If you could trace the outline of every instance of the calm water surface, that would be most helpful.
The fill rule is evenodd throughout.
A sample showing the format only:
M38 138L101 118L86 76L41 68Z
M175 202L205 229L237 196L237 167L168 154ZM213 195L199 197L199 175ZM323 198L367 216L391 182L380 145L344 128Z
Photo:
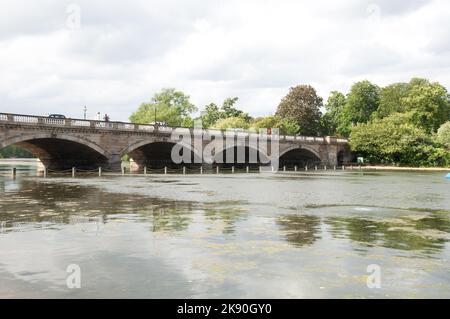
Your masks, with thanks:
M51 177L46 179L39 177L31 170L28 175L22 170L14 181L10 176L0 176L0 297L77 298L81 297L256 298L368 298L372 297L391 298L450 298L450 181L444 179L444 173L369 172L361 173L357 171L268 174L139 176L119 177ZM80 289L68 289L66 283L68 264L80 265L82 278ZM367 288L367 265L378 264L381 270L381 288ZM0 171L7 172L14 163L0 163Z

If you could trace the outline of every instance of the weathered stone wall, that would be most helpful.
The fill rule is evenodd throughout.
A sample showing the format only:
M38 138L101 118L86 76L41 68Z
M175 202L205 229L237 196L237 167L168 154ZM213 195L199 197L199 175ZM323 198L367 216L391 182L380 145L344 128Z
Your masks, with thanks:
M159 142L174 143L169 132L154 131L150 132L131 130L120 130L112 128L99 128L85 127L81 128L33 124L19 124L0 121L0 149L14 143L31 151L42 161L44 165L56 168L71 165L77 166L77 163L86 166L88 160L92 160L91 166L102 166L110 168L119 168L122 155L129 154L134 160L133 168L140 169L150 161L148 152L149 148L145 145ZM338 165L338 156L344 162L351 160L352 155L347 144L332 138L307 138L299 139L292 137L282 137L279 141L279 157L289 152L301 149L306 151L316 157L322 163L328 165ZM191 141L183 144L190 149L195 156L202 158L203 150L211 146L209 138L203 138L197 136ZM226 139L215 138L213 144L216 148L216 154L226 148ZM249 139L236 138L237 144L243 147L249 147ZM269 140L265 156L271 156L271 144ZM214 162L214 158L203 158L204 162ZM76 157L72 161L63 156ZM57 143L58 150L54 150ZM88 157L82 160L81 156Z

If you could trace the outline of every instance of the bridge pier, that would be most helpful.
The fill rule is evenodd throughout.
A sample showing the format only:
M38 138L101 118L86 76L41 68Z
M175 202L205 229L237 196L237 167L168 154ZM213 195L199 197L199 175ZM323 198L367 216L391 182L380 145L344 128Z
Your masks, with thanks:
M131 172L135 173L140 171L143 166L144 168L144 170L147 166L145 165L141 165L135 162L134 160L130 158L129 162L130 164L130 172Z
M113 170L120 170L122 166L122 160L120 155L118 154L112 154L108 159L107 165L108 169Z
M40 173L44 172L45 166L39 158L36 159L37 163L37 172Z

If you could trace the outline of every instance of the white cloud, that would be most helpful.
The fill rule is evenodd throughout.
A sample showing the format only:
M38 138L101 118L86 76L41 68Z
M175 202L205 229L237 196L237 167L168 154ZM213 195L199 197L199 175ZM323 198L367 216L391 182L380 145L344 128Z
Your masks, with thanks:
M87 104L91 117L98 111L111 114L113 119L124 120L142 101L147 100L162 87L175 87L186 92L199 107L213 101L219 103L226 97L240 96L239 106L254 115L271 114L291 86L303 83L313 84L325 99L331 90L347 91L352 82L366 78L381 85L398 81L406 81L413 76L427 77L449 86L450 48L448 44L450 3L443 0L388 1L384 0L346 1L236 1L161 1L73 1L81 10L81 27L72 31L66 27L68 1L41 1L37 3L21 0L3 0L0 5L0 110L7 112L46 114L60 111L72 117L82 117L82 107Z

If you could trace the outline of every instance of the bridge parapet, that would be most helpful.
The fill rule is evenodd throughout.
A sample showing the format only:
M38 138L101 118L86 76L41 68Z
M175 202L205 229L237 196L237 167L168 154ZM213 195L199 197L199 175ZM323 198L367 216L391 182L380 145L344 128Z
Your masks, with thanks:
M140 124L121 122L110 122L94 120L74 119L70 118L62 119L52 118L43 116L29 115L6 113L0 113L0 122L4 122L12 124L29 125L40 125L60 127L66 127L104 129L109 129L132 131L154 131L155 127L152 125Z
M122 122L109 122L96 120L74 119L69 118L63 119L52 118L43 116L30 115L6 113L0 113L0 123L20 125L37 126L49 127L90 129L110 131L140 132L145 133L156 133L166 135L170 135L177 128L164 126L157 126L150 124L142 124ZM233 130L206 129L192 128L178 128L188 130L191 136L207 135L208 136L228 136L247 137L270 139L278 138L280 141L319 144L347 144L349 140L341 138L326 136L326 137L278 135L263 133L258 133L254 131L237 129Z

